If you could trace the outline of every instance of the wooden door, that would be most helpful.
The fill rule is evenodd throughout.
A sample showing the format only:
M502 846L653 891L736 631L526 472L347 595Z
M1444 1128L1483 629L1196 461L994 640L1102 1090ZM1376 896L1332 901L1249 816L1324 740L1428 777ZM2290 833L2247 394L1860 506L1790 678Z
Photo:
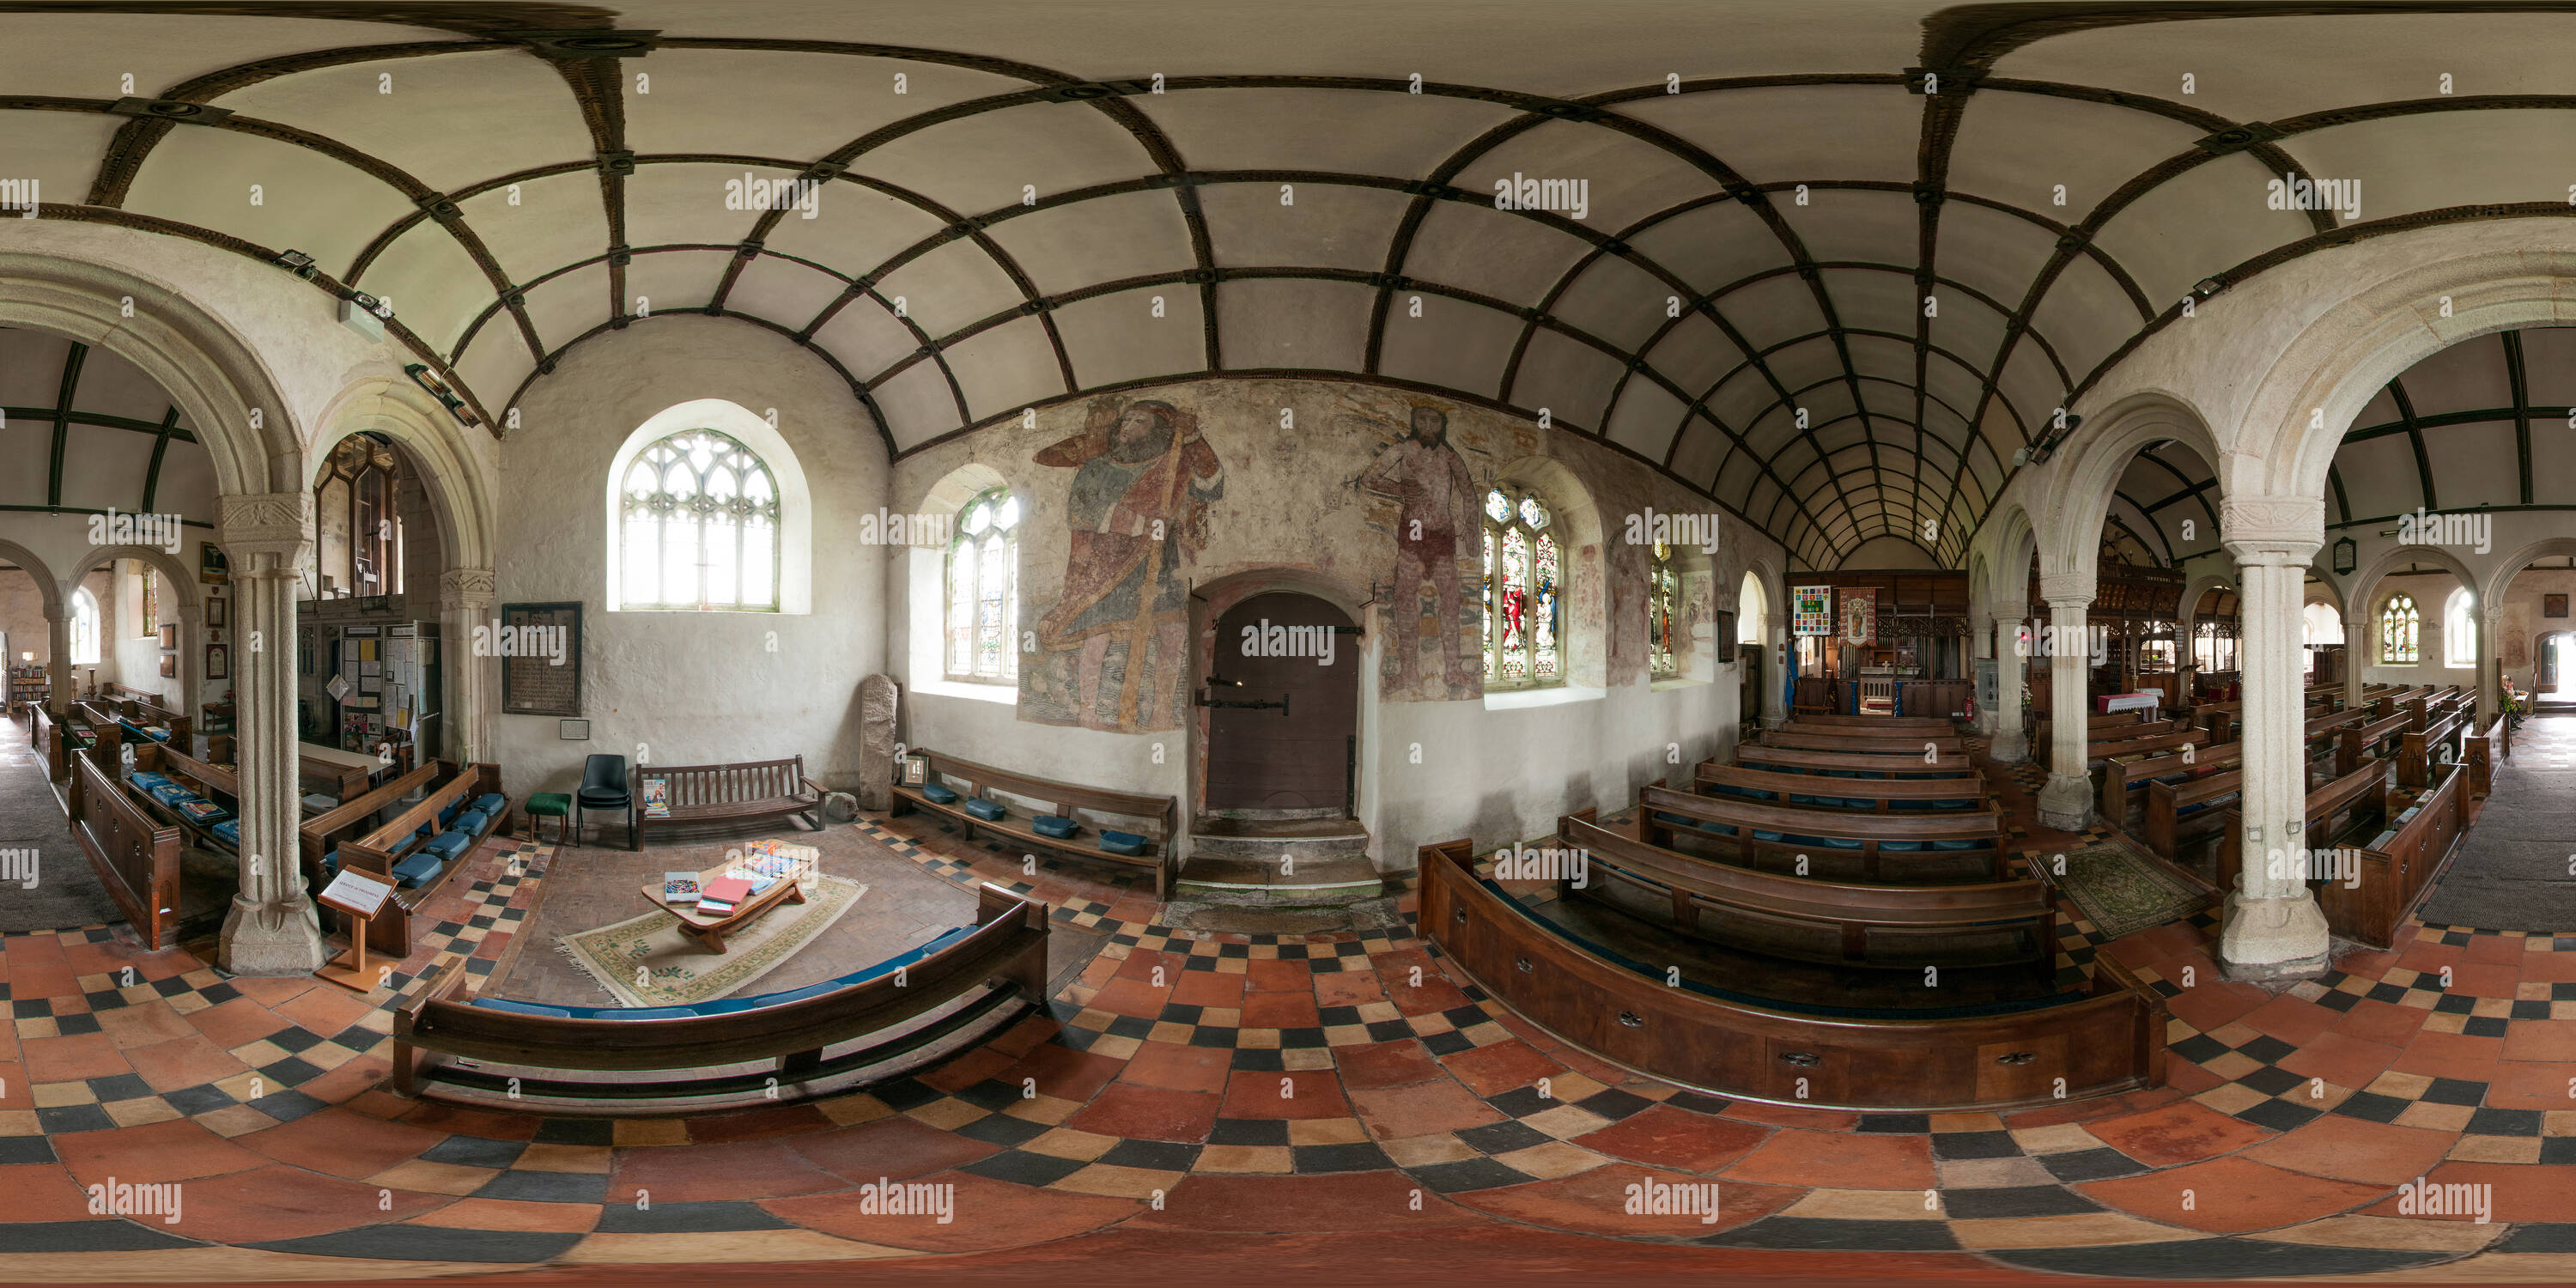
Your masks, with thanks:
M1201 702L1209 707L1205 805L1212 809L1349 809L1361 665L1360 636L1346 614L1324 600L1291 592L1274 592L1245 599L1220 616Z

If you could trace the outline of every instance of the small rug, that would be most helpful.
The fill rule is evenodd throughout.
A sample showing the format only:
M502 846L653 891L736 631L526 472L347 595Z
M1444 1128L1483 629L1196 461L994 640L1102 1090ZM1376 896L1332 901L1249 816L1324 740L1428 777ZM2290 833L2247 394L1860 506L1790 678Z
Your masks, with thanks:
M626 1008L677 1006L714 1000L736 992L782 965L846 914L870 887L844 878L821 874L803 904L784 902L759 917L746 929L726 935L726 953L711 953L678 929L681 920L670 912L652 912L604 927L559 937L555 947Z
M2094 927L2103 942L2186 918L2201 908L2209 897L2205 890L2184 880L2126 837L2114 835L2065 851L2065 874L2056 876L2052 852L2033 851L2027 856L2036 865L2044 865L2052 881Z

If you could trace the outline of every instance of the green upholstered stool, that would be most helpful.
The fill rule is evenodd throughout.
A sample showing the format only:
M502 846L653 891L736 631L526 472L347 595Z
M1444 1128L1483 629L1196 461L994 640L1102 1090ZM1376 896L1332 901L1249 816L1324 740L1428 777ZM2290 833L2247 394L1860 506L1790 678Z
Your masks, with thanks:
M541 817L555 817L558 821L558 845L576 844L568 840L568 825L571 808L571 798L568 794L550 793L535 793L526 798L522 811L528 825L528 840L535 841L542 839L537 821Z

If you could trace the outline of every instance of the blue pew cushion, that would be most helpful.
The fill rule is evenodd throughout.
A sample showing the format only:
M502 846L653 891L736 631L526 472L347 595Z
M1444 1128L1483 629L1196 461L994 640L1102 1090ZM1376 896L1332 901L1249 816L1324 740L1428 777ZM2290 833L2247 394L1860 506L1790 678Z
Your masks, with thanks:
M455 818L464 808L463 802L459 800L450 802L438 812L439 826L444 827L450 826Z
M987 799L978 798L967 800L963 806L965 812L979 819L990 822L999 821L1005 817L1006 811L999 803Z
M215 824L211 829L213 834L228 844L238 847L240 840L239 830L240 824L239 820L226 820Z
M477 835L484 831L491 819L479 810L466 810L456 816L450 825L452 831L469 835Z
M466 851L472 843L472 838L461 832L444 832L421 847L421 852L434 855L441 861L455 857Z
M1932 843L1934 848L1941 851L1961 851L1987 848L1983 842L1970 839L1959 839L1957 840L1938 840Z
M959 794L954 790L942 784L931 783L921 786L921 793L925 798L933 803L944 805L953 804L959 799Z
M512 1013L550 1017L568 1017L572 1012L566 1008L529 1003L477 995L470 1004L480 1008Z
M1148 839L1141 835L1112 830L1103 830L1099 835L1099 848L1106 853L1137 857L1143 853Z
M130 776L130 781L137 787L148 792L155 787L173 781L165 776L151 771L137 771Z
M191 822L201 825L207 825L231 817L230 812L217 804L199 797L192 796L175 803L174 809Z
M1075 820L1063 816L1047 815L1040 815L1033 820L1032 827L1040 834L1059 839L1066 839L1072 837L1076 829Z
M506 797L499 793L484 793L475 798L471 805L472 809L483 814L488 818L498 817L506 804Z
M405 888L419 887L437 875L443 866L439 856L425 848L395 864L391 874Z

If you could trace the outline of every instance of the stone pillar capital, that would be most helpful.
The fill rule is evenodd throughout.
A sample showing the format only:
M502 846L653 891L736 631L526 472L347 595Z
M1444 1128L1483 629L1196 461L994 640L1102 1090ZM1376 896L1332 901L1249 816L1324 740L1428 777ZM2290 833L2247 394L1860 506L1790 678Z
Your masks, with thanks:
M460 610L475 611L488 608L496 597L494 571L488 568L454 568L442 573L440 580L440 605L443 610Z
M313 496L307 492L226 495L221 498L220 538L230 556L245 560L245 572L292 570L309 548L314 519Z
M2095 591L2094 579L2089 575L2078 573L2042 574L2039 582L2041 596L2051 607L2088 607Z
M2243 565L2306 567L2324 542L2323 499L2275 496L2227 497L2221 507L2222 545Z

